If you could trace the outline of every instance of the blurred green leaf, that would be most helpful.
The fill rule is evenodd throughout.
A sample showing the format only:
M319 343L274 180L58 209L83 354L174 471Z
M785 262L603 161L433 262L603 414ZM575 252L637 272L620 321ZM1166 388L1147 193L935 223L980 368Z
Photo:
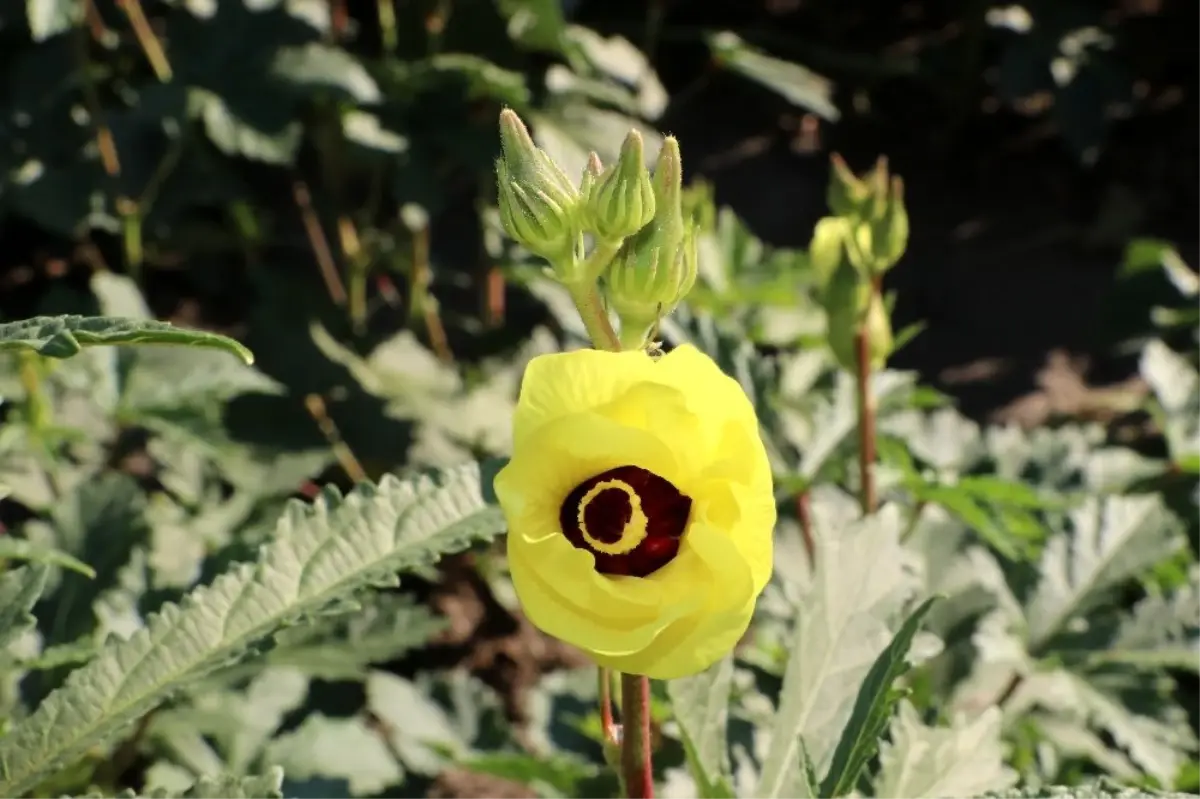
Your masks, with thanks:
M0 652L13 641L35 625L36 620L29 612L37 602L45 586L49 569L44 563L28 566L24 566L0 572Z
M230 775L214 777L203 777L190 788L178 793L160 790L137 794L131 788L114 795L107 795L97 791L77 797L61 799L284 799L281 789L283 785L283 774L281 770L272 769L262 776L240 776Z
M1056 533L1048 540L1039 565L1040 578L1027 608L1029 646L1032 652L1039 651L1070 622L1104 599L1110 590L1170 555L1184 544L1179 521L1168 512L1158 495L1088 498L1069 515L1068 529Z
M679 724L690 767L697 784L698 796L708 799L726 799L734 796L731 784L732 776L728 753L727 727L734 666L732 656L728 656L706 670L692 677L667 681L667 689L675 721Z
M562 39L565 26L561 0L496 0L497 7L502 15L507 19L509 36L515 41L529 48L557 53L562 51Z
M360 717L333 718L318 713L306 717L298 728L275 739L268 746L262 761L282 767L291 780L317 777L332 778L343 782L351 796L366 796L378 794L401 781L403 772L378 730L368 721Z
M834 756L834 746L851 717L861 685L878 657L893 639L887 621L917 588L903 568L905 557L899 542L900 512L896 506L885 506L874 516L849 522L840 516L831 517L821 502L813 501L816 570L811 584L798 596L795 613L796 621L769 747L754 796L773 797L796 795L801 777L798 741L804 740L818 774L827 770Z
M27 540L5 536L0 538L0 560L18 560L58 566L74 571L93 579L97 575L89 565L66 553L51 547L41 546Z
M998 708L988 708L974 719L958 718L950 726L931 726L923 723L917 711L909 701L901 700L890 726L889 739L880 743L879 772L873 783L874 796L935 797L978 796L986 792L1009 788L1017 779L1017 773L1004 765L1004 752L1001 739L1002 715Z
M880 654L863 679L858 691L853 710L834 751L828 771L821 785L820 797L839 797L847 795L854 790L862 770L877 751L880 737L888 723L895 705L906 693L893 685L909 668L909 650L922 621L933 605L941 597L930 597L911 612L886 648Z
M83 19L83 0L26 0L26 15L33 40L39 42L71 29Z
M708 43L714 58L720 65L773 91L791 103L812 112L829 121L836 122L841 114L832 101L833 85L831 81L798 64L769 56L749 45L732 32L723 31L709 36Z
M253 354L239 343L227 337L207 332L179 328L168 323L150 320L106 317L60 316L56 317L42 317L0 324L0 350L32 350L49 358L67 358L78 354L84 347L100 345L148 345L152 344L201 347L217 349L236 355L248 364L253 362Z

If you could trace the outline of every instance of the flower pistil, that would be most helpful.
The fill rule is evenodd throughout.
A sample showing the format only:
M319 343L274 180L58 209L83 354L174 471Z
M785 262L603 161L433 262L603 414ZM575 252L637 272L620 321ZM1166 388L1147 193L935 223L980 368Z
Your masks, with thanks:
M677 555L690 515L692 500L681 492L669 481L641 467L626 465L593 476L571 491L561 506L560 521L564 535L575 547L589 551L595 556L595 569L602 574L644 577L663 567Z

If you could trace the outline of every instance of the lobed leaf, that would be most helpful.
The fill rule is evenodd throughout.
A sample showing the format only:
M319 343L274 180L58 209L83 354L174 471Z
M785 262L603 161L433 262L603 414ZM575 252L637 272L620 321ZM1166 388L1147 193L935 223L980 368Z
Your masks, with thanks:
M78 354L84 347L100 345L148 345L152 344L202 347L220 350L236 355L249 365L255 359L250 350L231 338L209 332L180 328L166 322L151 320L114 317L87 317L75 315L36 318L0 324L0 350L31 350L50 358L68 358Z
M283 799L283 771L279 769L272 769L262 776L240 776L226 775L215 777L203 777L196 784L181 793L176 793L165 788L158 788L145 793L137 793L128 788L111 798L101 792L95 791L72 799Z
M799 747L802 738L818 773L828 767L835 742L851 716L857 694L874 661L892 639L887 623L913 592L916 583L905 571L905 553L899 542L900 513L894 505L885 506L875 515L839 527L820 519L822 504L813 502L814 515L818 520L815 576L798 601L794 636L785 671L779 706L755 797L795 796L801 782Z
M17 560L59 566L76 572L90 578L95 578L95 572L92 567L67 553L54 548L40 545L30 541L9 536L0 539L0 560Z
M675 720L679 725L688 761L697 784L698 796L708 799L733 796L727 740L728 717L734 665L732 656L728 656L705 671L693 676L667 681L667 689Z
M92 662L77 670L29 716L0 741L0 795L20 795L91 749L112 739L128 725L183 686L230 662L252 645L291 622L345 600L364 586L394 582L396 573L419 568L503 529L499 511L484 500L478 465L471 465L404 482L388 475L376 486L365 483L343 498L336 490L326 489L312 507L293 501L255 563L243 563L185 597L179 605L168 604L131 638L106 645Z
M1070 515L1070 530L1057 532L1047 543L1040 564L1041 578L1027 608L1030 652L1035 652L1063 629L1068 622L1094 605L1107 590L1137 575L1177 550L1183 543L1178 520L1167 511L1160 497L1152 494L1088 499Z
M45 585L49 570L47 565L39 563L34 565L21 567L0 573L0 650L4 649L15 639L34 626L37 620L29 613L40 597Z
M1010 788L1006 791L994 791L977 795L974 799L1195 799L1195 794L1174 792L1144 791L1140 788L1128 788L1103 780L1090 785L1078 786L1046 786L1038 788Z
M1200 672L1200 568L1193 566L1187 582L1168 595L1151 595L1135 605L1131 614L1123 619L1111 644L1093 655L1098 662L1117 662L1147 668L1172 668Z
M861 771L875 754L892 708L903 695L893 687L896 680L908 670L908 653L922 621L939 597L932 597L927 599L910 614L892 640L875 661L862 683L850 718L837 744L829 770L821 786L820 797L838 797L847 795L854 789Z
M1017 779L1016 773L1004 765L1004 752L1001 741L1002 715L998 707L989 708L972 720L958 718L949 726L928 726L922 722L916 709L907 701L902 701L890 729L890 740L880 744L880 770L873 786L873 795L935 799L978 795L986 791L1002 790L1011 786Z

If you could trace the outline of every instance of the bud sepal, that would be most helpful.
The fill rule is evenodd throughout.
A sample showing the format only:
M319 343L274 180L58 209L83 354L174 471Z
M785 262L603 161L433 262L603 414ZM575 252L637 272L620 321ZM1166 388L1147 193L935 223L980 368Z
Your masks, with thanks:
M498 202L501 222L508 235L531 252L546 259L556 271L572 266L575 261L575 251L581 234L579 221L581 198L578 190L552 159L534 143L527 129L517 114L505 108L500 114L500 132L502 156L496 163Z

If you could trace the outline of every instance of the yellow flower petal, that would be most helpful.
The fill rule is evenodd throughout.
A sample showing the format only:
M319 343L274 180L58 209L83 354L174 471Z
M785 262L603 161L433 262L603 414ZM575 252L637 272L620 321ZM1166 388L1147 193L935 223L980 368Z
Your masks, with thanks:
M676 457L659 438L644 430L623 425L597 413L585 412L558 418L538 428L521 447L516 448L509 462L496 476L493 485L509 524L510 534L528 535L531 528L541 531L557 527L559 510L563 501L573 488L590 477L616 467L633 463L661 475L668 480L679 476L680 469Z
M711 567L698 551L686 547L676 558L649 578L604 576L594 570L594 556L573 546L561 536L541 538L535 545L509 537L508 552L513 581L527 616L538 628L597 656L620 656L643 651L669 624L697 611L709 600Z
M740 384L722 371L713 360L691 345L681 345L661 358L654 366L655 381L668 385L683 387L687 395L689 409L708 424L729 420L748 429L758 431L758 421L754 409ZM714 427L707 428L714 437L723 434L719 423Z
M561 417L593 409L619 399L630 386L647 378L655 363L643 352L610 352L591 350L578 351L537 356L528 364L523 377L514 418L513 445L540 427Z
M687 574L688 584L679 583L678 588L693 588L697 585L704 586L707 600L703 607L667 627L644 649L622 656L597 655L596 660L601 665L631 673L642 674L657 679L672 679L701 672L729 652L745 632L750 622L757 593L753 589L750 571L741 559L728 536L704 524L696 524L688 530L688 549L704 572L702 576L693 571ZM664 590L670 592L675 586L674 581L663 580ZM686 554L681 552L678 561Z
M682 346L657 361L640 352L612 353L582 351L535 358L526 370L514 420L514 457L496 478L495 487L509 525L508 550L514 586L529 618L539 628L587 651L601 664L661 679L699 672L731 649L748 626L757 596L771 575L775 507L770 469L754 410L741 387L694 347ZM576 548L560 529L561 505L572 491L597 475L626 465L644 469L669 482L693 501L678 553L649 574L643 570L668 544L661 529L653 549L619 567L646 577L601 575L591 550Z

